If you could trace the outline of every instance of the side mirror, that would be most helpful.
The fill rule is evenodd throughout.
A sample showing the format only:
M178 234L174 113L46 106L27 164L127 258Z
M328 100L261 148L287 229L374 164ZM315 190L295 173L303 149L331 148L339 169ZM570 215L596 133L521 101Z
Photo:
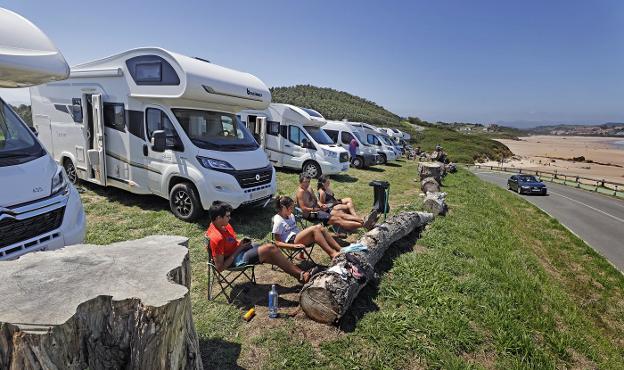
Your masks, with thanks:
M33 126L29 126L30 130L32 131L34 135L38 137L38 133L37 129Z
M314 145L307 139L302 139L301 145L303 148L312 149L316 149Z
M152 149L153 151L158 152L164 152L166 145L166 135L164 130L157 130L153 132L151 141Z

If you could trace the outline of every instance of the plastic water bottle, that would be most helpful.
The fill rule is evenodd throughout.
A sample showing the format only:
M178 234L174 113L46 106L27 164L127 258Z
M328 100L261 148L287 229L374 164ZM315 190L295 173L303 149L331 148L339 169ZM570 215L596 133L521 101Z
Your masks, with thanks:
M277 318L278 316L278 299L279 299L275 284L273 284L271 289L269 293L268 299L269 317L272 318Z

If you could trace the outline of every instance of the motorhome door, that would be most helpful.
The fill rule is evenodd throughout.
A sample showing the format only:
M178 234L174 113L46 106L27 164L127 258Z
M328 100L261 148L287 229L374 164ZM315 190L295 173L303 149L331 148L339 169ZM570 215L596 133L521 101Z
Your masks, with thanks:
M88 151L88 159L90 171L88 175L92 181L102 185L106 185L106 164L105 141L104 129L103 108L102 98L101 94L93 94L91 97L91 102L89 118L93 124L88 127L90 131L90 148Z
M266 143L267 121L266 117L256 117L255 126L253 129L252 134L253 132L254 137L259 137L260 139L259 143L261 147L261 148L265 149L266 147Z

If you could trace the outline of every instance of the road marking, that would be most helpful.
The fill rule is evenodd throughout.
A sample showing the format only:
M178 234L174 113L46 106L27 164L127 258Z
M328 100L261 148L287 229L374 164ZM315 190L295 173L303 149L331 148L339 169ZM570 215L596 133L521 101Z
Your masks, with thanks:
M617 217L606 212L579 201L569 197L562 195L562 194L550 191L549 193L552 194L557 195L577 203L587 207L593 210L603 214L611 218L620 222L624 223L624 219Z

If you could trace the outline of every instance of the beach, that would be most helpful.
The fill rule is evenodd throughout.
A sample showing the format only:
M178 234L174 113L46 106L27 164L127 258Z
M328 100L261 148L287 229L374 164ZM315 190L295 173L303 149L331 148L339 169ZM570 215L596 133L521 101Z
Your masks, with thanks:
M593 178L616 182L624 183L624 138L608 137L558 136L540 135L536 136L522 137L518 140L501 139L497 140L505 145L514 153L514 157L506 160L505 166L525 169L546 171L569 175ZM585 158L585 162L571 160L581 156ZM486 165L501 165L497 162L487 162Z

